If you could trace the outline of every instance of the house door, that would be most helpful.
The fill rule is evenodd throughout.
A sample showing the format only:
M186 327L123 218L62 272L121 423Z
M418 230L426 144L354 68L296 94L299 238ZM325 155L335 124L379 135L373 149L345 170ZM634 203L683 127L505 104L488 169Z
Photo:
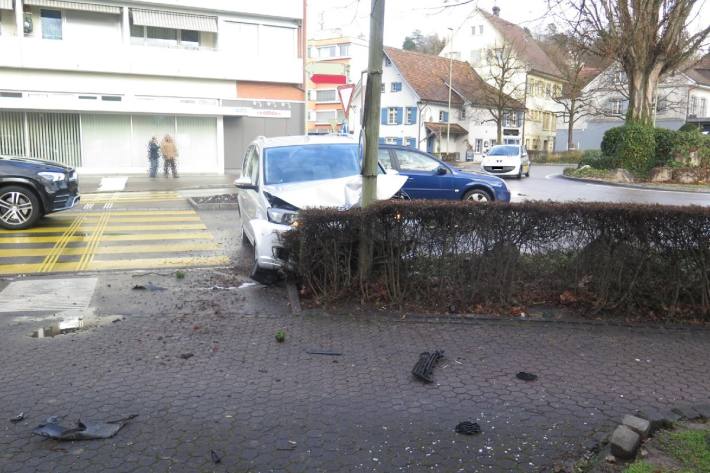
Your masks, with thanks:
M434 152L435 143L436 139L435 135L431 134L427 139L427 152L433 154Z

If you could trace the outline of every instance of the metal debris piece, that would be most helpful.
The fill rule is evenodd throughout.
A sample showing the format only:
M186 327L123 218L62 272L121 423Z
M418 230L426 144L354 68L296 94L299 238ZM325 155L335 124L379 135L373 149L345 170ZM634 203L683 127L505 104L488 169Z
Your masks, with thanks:
M479 424L473 422L465 421L460 423L455 427L455 431L460 434L467 435L472 435L481 433L481 429Z
M306 353L312 355L334 356L342 356L341 352L328 351L312 350L306 350Z
M10 420L11 423L18 423L24 420L24 412L20 412L17 416L11 419Z
M211 458L214 464L220 464L221 462L222 461L220 456L213 450L211 450Z
M538 376L534 374L522 371L516 374L516 378L527 382L531 382L537 380Z
M412 370L412 374L417 378L426 383L432 383L433 381L432 376L434 367L438 361L444 357L444 350L440 351L436 351L432 353L426 352L421 353L419 359Z
M57 417L49 418L47 423L40 424L32 433L46 438L63 441L93 440L98 439L107 439L112 437L118 433L128 422L139 415L135 414L121 419L105 422L95 422L91 421L83 422L79 420L74 428L69 428L59 425Z
M151 282L148 282L148 283L144 285L140 284L134 285L131 290L147 290L151 292L162 291L168 290L166 288L159 286L155 285Z

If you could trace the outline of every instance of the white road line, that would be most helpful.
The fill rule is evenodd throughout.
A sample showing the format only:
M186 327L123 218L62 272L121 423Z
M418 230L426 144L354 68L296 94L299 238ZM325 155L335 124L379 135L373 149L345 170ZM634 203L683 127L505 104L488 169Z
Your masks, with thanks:
M121 191L125 188L127 181L128 177L112 177L108 178L102 178L98 189L96 190L99 192L117 191Z
M95 203L87 203L89 204L85 204L83 208L85 209L83 210L89 210L93 208L94 204Z

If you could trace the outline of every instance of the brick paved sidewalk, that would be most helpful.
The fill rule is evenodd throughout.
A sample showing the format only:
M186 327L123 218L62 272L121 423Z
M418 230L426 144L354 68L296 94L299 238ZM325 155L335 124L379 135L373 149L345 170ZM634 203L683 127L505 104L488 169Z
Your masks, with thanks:
M428 323L320 315L292 316L281 310L264 312L257 304L244 305L242 298L184 290L161 295L143 294L134 298L162 297L172 302L152 304L151 316L127 316L124 321L81 333L40 340L27 337L29 325L4 316L0 320L0 401L0 472L193 472L496 471L545 471L562 458L573 457L598 433L608 431L623 414L645 407L664 407L686 402L707 402L710 385L707 361L710 357L710 331L647 329L585 325L505 322ZM136 413L140 416L111 440L59 443L30 435L32 428L50 415L66 415L67 424L78 418L104 420ZM421 350L444 349L447 357L435 370L435 384L426 386L414 381L409 373ZM484 433L470 438L453 433L454 426L463 419L479 422ZM520 369L538 374L538 381L528 384L513 377ZM307 355L304 350L315 348L343 352L341 357ZM287 331L286 343L278 345L273 337L278 328ZM24 410L27 420L13 425L7 419ZM221 310L204 303L207 297L225 301ZM221 465L211 463L210 449L223 457ZM184 361L178 355L193 352L193 357Z

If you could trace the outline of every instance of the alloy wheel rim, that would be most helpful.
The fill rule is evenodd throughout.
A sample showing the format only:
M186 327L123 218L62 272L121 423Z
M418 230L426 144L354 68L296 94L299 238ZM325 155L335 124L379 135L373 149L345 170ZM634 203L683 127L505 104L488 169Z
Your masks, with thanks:
M468 200L476 202L488 202L489 199L484 194L480 193L472 193L468 198Z
M31 201L28 196L20 192L6 192L0 196L0 220L9 225L21 225L27 222L31 217L33 210L33 206Z

